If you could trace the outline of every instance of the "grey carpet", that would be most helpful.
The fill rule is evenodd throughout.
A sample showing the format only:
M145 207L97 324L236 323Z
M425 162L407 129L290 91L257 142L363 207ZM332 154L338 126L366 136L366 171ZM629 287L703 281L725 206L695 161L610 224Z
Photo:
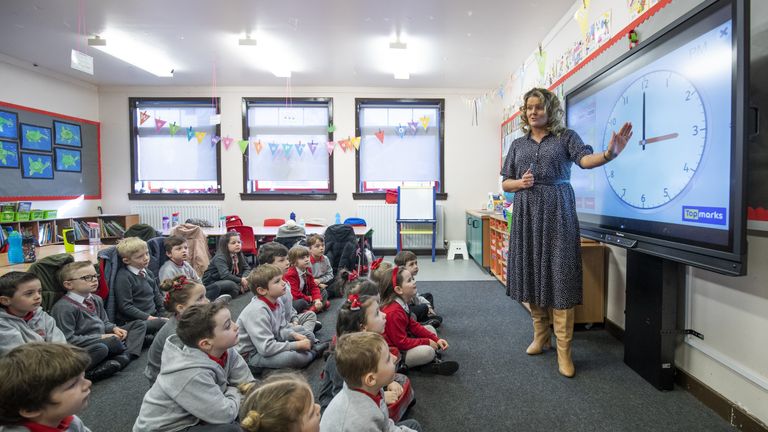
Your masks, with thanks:
M562 378L557 371L556 355L553 349L539 356L527 356L524 350L530 342L532 330L527 311L507 297L499 282L419 282L419 292L433 292L438 310L446 321L439 333L452 345L443 358L460 362L461 370L453 377L431 376L412 371L410 375L418 401L408 416L419 420L426 431L547 431L559 429L569 431L728 431L734 429L684 390L678 388L670 392L659 392L623 364L623 346L603 330L576 331L574 346L574 361L577 373L573 379ZM146 360L145 355L116 376L94 384L90 405L80 416L93 431L130 431L148 384L142 373ZM335 317L340 301L334 300L332 310L320 316L325 327L318 333L321 338L330 338L334 331ZM318 388L322 361L317 361L304 371L314 388ZM233 300L232 311L235 317L248 302L250 295Z

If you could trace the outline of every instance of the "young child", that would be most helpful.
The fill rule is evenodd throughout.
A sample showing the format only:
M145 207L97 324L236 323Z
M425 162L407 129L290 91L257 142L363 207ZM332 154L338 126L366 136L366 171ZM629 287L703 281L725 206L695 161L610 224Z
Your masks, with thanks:
M443 320L442 316L437 315L434 309L434 301L432 293L425 293L421 296L418 292L409 306L417 321L423 325L430 325L436 328L442 324ZM395 266L405 267L411 274L414 279L417 275L419 270L417 257L415 253L403 250L396 255L394 259Z
M286 322L283 302L278 301L287 289L282 279L282 270L275 265L263 264L258 267L249 275L248 282L254 297L241 313L237 320L239 328L238 337L238 351L254 369L269 368L273 369L284 368L302 368L321 355L328 348L328 343L319 343L312 332L306 330L302 327L292 327Z
M367 295L351 294L338 312L336 331L338 338L345 334L368 331L380 334L384 331L387 316L379 310L378 295ZM384 394L390 417L395 422L399 421L414 399L413 391L410 382L406 376L401 374L395 374L394 381L385 387ZM321 388L318 398L322 411L326 409L332 398L342 390L343 380L336 367L335 353L332 351L326 359L325 367L321 377ZM370 281L357 285L363 289L367 285L374 285Z
M309 250L303 246L298 245L291 248L288 254L288 258L290 266L284 275L285 279L291 286L291 294L293 297L293 306L298 312L302 312L306 310L317 313L327 309L330 305L327 291L320 289L315 282L310 266Z
M420 367L421 371L445 375L451 375L457 371L459 367L458 363L451 361L441 361L436 355L438 349L447 350L449 346L447 341L438 337L435 330L430 326L424 327L411 317L408 305L416 294L416 283L408 270L402 267L393 267L389 280L382 277L380 287L382 310L387 315L384 336L390 347L395 348L403 355L403 360L406 366L410 368Z
M76 415L87 407L92 382L84 377L84 372L90 360L82 349L66 344L27 343L19 346L6 355L0 358L0 421L0 431L13 432L58 431L81 432L91 432Z
M146 242L136 237L126 237L117 244L117 251L126 267L120 267L117 272L114 289L116 308L116 324L122 325L135 320L145 321L146 327L146 334L145 343L149 342L165 323L166 319L162 317L165 312L161 296L154 277L147 268L149 261L149 254Z
M55 320L43 310L40 305L42 301L42 288L41 283L37 276L32 273L13 271L0 277L0 356L4 355L17 346L31 342L57 342L66 343L66 339L63 333L56 326Z
M320 416L320 406L314 402L314 397L312 391L305 378L299 374L283 373L270 375L260 386L252 386L247 392L240 411L241 427L245 432L282 432L286 431L319 432Z
M220 237L217 250L202 278L203 282L206 286L218 284L221 293L225 293L229 294L233 297L247 290L247 277L251 270L241 250L242 246L239 234L233 230Z
M183 275L191 281L201 284L203 283L200 277L188 261L189 253L188 241L183 237L174 235L164 239L164 246L165 252L169 260L165 262L159 271L159 279L161 283L167 279L174 279L176 276ZM224 294L230 298L239 294L239 287L235 285L226 283L225 281L217 281L205 286L206 293L206 297L212 301Z
M246 363L234 348L237 342L238 327L231 319L230 311L224 303L216 302L190 306L179 318L176 334L168 338L163 351L161 371L152 387L144 397L140 411L133 428L133 432L168 431L239 431L239 426L235 424L241 401L241 394L237 386L254 380Z
M379 333L364 331L342 335L338 340L336 351L336 361L339 374L344 378L345 386L332 400L325 411L320 423L320 431L325 432L355 432L363 430L392 431L422 431L419 423L414 420L407 420L396 424L389 417L382 389L393 381L395 374L395 356L389 352L386 341Z
M378 284L372 280L364 277L358 277L355 272L351 272L345 269L341 269L339 272L339 276L335 282L339 288L339 292L345 296L348 297L353 294L373 296L379 297L379 291Z
M51 314L56 321L58 327L64 334L68 343L83 348L92 359L85 376L91 380L103 379L122 369L140 356L146 330L145 322L139 320L129 322L122 328L109 321L101 298L92 294L98 287L98 276L91 261L77 261L65 265L58 271L58 277L67 294L57 301L51 309Z
M338 293L334 285L334 273L329 259L324 254L325 249L324 240L322 236L318 234L312 234L307 237L307 244L309 248L311 268L314 280L321 290L327 290L329 298L338 297Z
M311 311L305 311L299 314L293 306L293 298L291 292L291 285L285 282L287 287L286 292L280 299L286 315L286 320L290 326L295 327L300 326L311 332L317 332L322 328L322 324L318 321L315 313ZM258 253L258 261L260 265L265 264L273 264L279 267L284 275L290 266L288 259L288 249L282 244L275 242L269 242L260 247Z
M161 284L160 289L165 293L164 302L165 309L173 314L171 317L156 335L148 351L148 359L144 374L150 382L150 385L154 383L160 371L163 350L166 340L172 335L176 333L179 318L188 307L197 304L205 304L209 302L204 285L187 278L184 274L170 279L165 279Z

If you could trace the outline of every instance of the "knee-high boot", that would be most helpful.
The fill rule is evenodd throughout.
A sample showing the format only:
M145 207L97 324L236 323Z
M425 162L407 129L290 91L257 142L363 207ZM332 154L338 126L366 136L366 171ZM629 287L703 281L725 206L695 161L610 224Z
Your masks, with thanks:
M568 309L553 309L553 317L554 331L557 341L557 352L559 372L566 377L573 377L575 373L571 355L571 344L573 337L574 322L575 312L573 308Z
M541 354L543 350L551 347L551 339L549 326L550 322L549 317L548 310L540 307L534 304L530 304L531 316L533 323L534 334L532 343L529 346L526 351L528 355L534 355Z

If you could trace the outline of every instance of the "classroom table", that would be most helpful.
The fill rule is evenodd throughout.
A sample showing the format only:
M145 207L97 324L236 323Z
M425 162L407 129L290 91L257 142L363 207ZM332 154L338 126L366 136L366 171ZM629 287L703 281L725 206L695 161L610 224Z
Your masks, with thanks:
M279 227L267 226L252 226L254 233L254 237L261 238L271 236L276 237ZM224 228L213 227L209 228L202 228L203 232L208 236L221 236L227 233L227 229ZM306 234L323 234L327 227L323 226L307 226L305 229ZM370 229L369 227L361 226L353 226L354 231L356 236L360 237L365 235ZM161 231L163 236L167 236L171 233L169 228L168 230Z
M75 251L69 254L77 261L88 260L95 263L98 257L98 251L111 245L101 244L97 246L85 245L74 245ZM6 253L0 256L0 275L6 274L12 271L27 271L33 263L9 264ZM35 251L38 260L55 254L66 253L65 247L62 243L61 245L49 245L37 247Z

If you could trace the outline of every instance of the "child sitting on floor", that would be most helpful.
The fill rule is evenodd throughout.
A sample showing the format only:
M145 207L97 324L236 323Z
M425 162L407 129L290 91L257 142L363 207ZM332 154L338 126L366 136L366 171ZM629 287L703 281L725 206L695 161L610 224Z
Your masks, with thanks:
M19 346L6 355L0 358L0 415L0 431L12 432L57 431L80 432L91 432L76 415L87 407L92 382L84 377L84 372L90 361L88 355L80 348L65 344L54 344L39 342Z
M156 381L144 397L140 411L133 428L133 432L170 431L240 431L239 426L234 423L238 414L242 396L237 386L254 380L248 366L235 349L238 327L231 319L230 311L224 303L215 302L190 306L179 319L176 335L169 336L163 351L160 373Z
M338 297L339 295L334 283L334 273L329 259L324 254L325 249L324 240L322 236L318 234L312 234L307 237L307 243L310 253L310 260L312 273L315 281L321 290L327 290L329 298Z
M312 391L305 378L299 374L284 373L271 375L260 386L252 386L247 392L240 411L241 427L245 432L282 432L287 431L318 432L321 415L319 405L315 403Z
M285 319L284 305L279 300L287 288L282 279L282 270L275 265L262 264L249 276L248 283L254 295L251 301L240 314L237 321L240 328L238 335L238 350L253 369L269 368L273 369L284 368L302 368L321 355L328 348L328 343L319 343L313 333L301 327L290 327Z
M129 322L121 328L109 321L101 298L92 294L98 287L98 276L92 263L88 261L78 261L64 265L57 273L61 284L68 292L54 304L51 313L69 343L84 348L92 359L85 376L91 380L103 379L122 369L140 356L146 330L145 321L138 320Z
M424 327L412 318L409 309L408 304L416 294L416 283L408 270L402 267L393 267L389 278L381 278L380 291L382 310L387 315L384 336L390 347L397 349L403 357L404 364L411 369L416 367L425 372L446 375L451 375L457 371L459 367L458 363L451 361L442 361L436 357L437 350L447 350L449 346L447 341L438 337L435 330L430 326Z
M189 262L188 241L183 237L174 235L165 238L163 242L166 255L169 259L163 265L159 271L159 279L161 283L167 279L173 279L177 276L182 275L186 276L190 280L196 283L203 284L202 280ZM230 299L239 294L239 286L225 283L225 281L217 281L205 286L206 293L206 297L212 301L224 295Z
M57 342L66 343L66 339L63 333L57 327L54 319L44 311L40 305L42 301L42 288L41 283L37 276L32 273L13 271L0 277L0 356L4 355L17 346L31 342Z
M442 324L443 318L436 314L434 307L434 299L432 293L417 293L413 299L409 306L417 321L423 325L430 325L436 328ZM406 268L414 279L417 275L419 271L418 262L416 254L410 251L403 250L396 255L394 259L394 265Z
M293 306L298 312L302 312L306 310L317 313L327 309L330 305L327 291L319 288L315 282L311 269L309 251L305 246L297 245L289 249L288 258L290 266L285 273L284 277L291 287L291 294L293 297Z
M147 365L144 372L145 376L153 385L160 371L162 355L166 340L172 335L176 333L179 318L188 307L197 304L205 304L209 302L204 285L189 279L182 274L172 279L167 279L162 282L160 288L165 293L164 300L164 305L167 310L174 313L171 317L156 335L148 351Z
M247 290L247 283L246 279L251 270L246 260L244 255L241 251L242 245L239 233L233 231L229 231L219 239L217 250L202 278L203 282L206 286L218 284L221 293L225 293L235 296Z
M422 431L419 423L414 420L406 420L396 424L390 419L382 388L393 381L395 374L395 356L389 352L387 343L379 333L364 331L342 335L338 340L336 348L336 363L339 374L343 377L345 385L329 404L321 419L320 430L324 432L357 432L362 430L393 431Z
M145 343L149 342L165 323L166 320L163 316L165 312L162 302L162 298L153 275L147 268L149 261L148 247L145 241L135 237L126 237L117 244L117 251L126 267L120 267L117 272L114 290L116 309L116 324L122 325L135 320L145 321L147 338Z

